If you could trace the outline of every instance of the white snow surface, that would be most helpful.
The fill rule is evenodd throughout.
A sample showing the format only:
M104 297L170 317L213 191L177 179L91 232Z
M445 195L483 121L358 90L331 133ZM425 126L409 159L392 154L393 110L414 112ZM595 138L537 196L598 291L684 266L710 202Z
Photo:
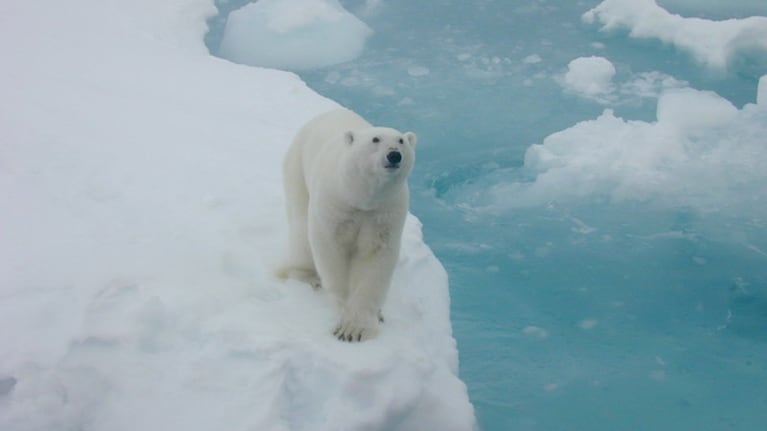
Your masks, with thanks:
M210 56L203 43L206 18L216 13L211 0L58 1L0 2L0 51L5 59L0 72L0 408L0 430L58 430L470 430L475 422L465 385L457 378L457 350L451 334L446 273L422 240L418 220L408 218L401 257L384 311L386 320L379 338L360 344L341 343L329 334L337 316L329 297L297 282L281 282L270 275L284 248L285 227L280 173L281 157L296 130L313 115L337 105L317 95L290 73L241 66Z
M225 27L219 55L232 61L244 64L292 70L305 70L324 67L352 60L361 54L364 48L366 39L372 34L372 30L363 22L343 8L337 0L258 0L232 12L229 16Z
M585 23L601 23L603 31L626 29L631 37L642 39L655 39L691 54L698 62L714 69L725 69L740 56L746 56L759 60L767 56L767 17L755 16L742 19L732 19L717 21L673 14L657 4L656 0L604 0L599 5L585 13L582 18Z

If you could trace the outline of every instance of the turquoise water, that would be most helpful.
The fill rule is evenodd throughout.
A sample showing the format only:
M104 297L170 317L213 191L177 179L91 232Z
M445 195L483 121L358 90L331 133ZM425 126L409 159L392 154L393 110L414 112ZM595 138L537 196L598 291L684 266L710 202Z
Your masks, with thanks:
M602 33L579 18L599 1L434 1L386 0L370 10L362 0L341 2L376 31L361 57L352 62L300 74L313 89L366 116L372 122L419 133L418 163L412 179L412 211L423 221L425 238L450 274L453 326L460 353L460 369L483 430L763 430L767 423L767 269L765 217L722 208L706 212L690 207L629 200L617 202L598 196L570 203L555 202L510 210L488 210L487 190L497 185L534 181L522 166L526 149L551 134L597 116L607 106L566 93L556 79L575 57L597 55L610 59L617 69L616 83L641 72L660 71L699 89L715 91L739 107L754 102L758 76L767 73L763 63L744 60L729 72L710 72L697 65L691 57L659 42L631 40L622 32ZM731 2L729 8L684 1L663 3L676 12L717 19L767 13L767 3L751 1ZM609 106L618 116L633 120L654 121L656 98L627 98ZM214 54L223 18L216 18L207 41ZM239 4L221 5L222 16Z

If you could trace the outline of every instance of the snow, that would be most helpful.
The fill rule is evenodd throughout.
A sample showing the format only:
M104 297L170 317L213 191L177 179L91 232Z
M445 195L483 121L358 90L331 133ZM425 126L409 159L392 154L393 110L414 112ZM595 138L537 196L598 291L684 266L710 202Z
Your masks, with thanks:
M641 39L655 39L691 54L699 63L714 69L725 69L741 57L747 57L754 61L762 61L767 52L767 17L755 16L742 19L732 19L717 21L693 17L689 18L670 13L653 0L605 0L582 16L584 23L601 23L603 31L626 29L631 37Z
M765 210L767 199L763 185L767 180L767 172L762 168L767 162L763 138L767 133L767 109L764 104L748 104L739 110L728 101L713 92L685 88L668 90L658 100L655 122L628 121L618 117L608 108L596 119L581 122L545 138L543 143L528 147L523 166L532 178L530 182L504 182L492 187L490 207L497 209L543 205L549 202L572 202L587 199L608 199L614 202L632 201L668 207L685 206L705 212L716 208L756 215Z
M337 315L327 296L297 282L279 282L271 273L284 248L285 227L280 172L282 154L297 129L313 115L338 105L311 92L293 73L239 66L210 56L202 41L207 18L217 13L210 0L143 0L108 2L42 0L0 4L0 50L8 60L0 70L0 208L0 379L0 429L17 431L63 429L132 430L253 430L472 429L475 417L463 383L457 377L457 351L451 332L446 274L422 239L418 219L408 218L401 257L384 313L387 319L379 338L360 344L341 344L329 334Z
M238 63L292 70L304 70L324 67L352 60L361 54L364 48L366 39L372 34L372 30L363 22L343 8L337 0L259 0L230 13L224 32L219 54L223 57Z
M616 72L615 68L609 60L603 57L592 56L590 57L582 57L572 60L568 65L568 69L564 76L564 84L566 88L576 93L582 94L586 96L594 96L611 92L613 88L612 85L612 80Z

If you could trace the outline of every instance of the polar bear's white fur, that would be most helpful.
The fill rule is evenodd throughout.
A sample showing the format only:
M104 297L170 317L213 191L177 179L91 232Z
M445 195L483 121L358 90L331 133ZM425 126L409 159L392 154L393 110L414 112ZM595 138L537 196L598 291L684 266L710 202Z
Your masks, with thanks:
M409 195L407 181L415 159L416 135L411 132L403 133L391 128L374 127L360 116L348 110L340 109L319 115L300 130L285 157L283 170L290 238L288 259L277 275L300 279L317 287L322 286L335 295L341 312L341 318L333 333L343 341L360 341L374 337L378 331L380 312L398 258L403 227L408 209Z

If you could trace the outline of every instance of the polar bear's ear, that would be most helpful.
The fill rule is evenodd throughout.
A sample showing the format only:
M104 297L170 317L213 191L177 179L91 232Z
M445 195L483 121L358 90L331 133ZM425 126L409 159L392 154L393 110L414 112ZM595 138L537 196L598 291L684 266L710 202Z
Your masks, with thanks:
M354 139L353 132L351 131L347 131L344 135L344 139L346 143L346 144L350 145L353 143Z
M417 137L415 133L411 132L406 132L404 135L411 146L411 147L415 147L417 143Z

